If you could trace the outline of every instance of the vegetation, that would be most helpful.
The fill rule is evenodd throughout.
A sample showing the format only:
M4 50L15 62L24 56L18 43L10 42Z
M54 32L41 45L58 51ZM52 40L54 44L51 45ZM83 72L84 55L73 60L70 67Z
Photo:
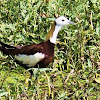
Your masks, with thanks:
M62 15L67 17L72 21L76 23L76 25L65 26L59 33L57 44L55 48L55 52L54 61L47 67L52 69L51 70L41 69L37 69L39 70L34 69L34 75L32 76L32 80L29 80L29 72L20 66L15 63L9 56L3 55L0 51L0 100L100 100L100 43L100 1L98 0L43 0L0 0L0 41L10 44L17 45L26 45L34 43L39 43L45 40L45 36L49 29L51 24L54 20L54 18ZM32 82L32 86L28 86L28 81Z

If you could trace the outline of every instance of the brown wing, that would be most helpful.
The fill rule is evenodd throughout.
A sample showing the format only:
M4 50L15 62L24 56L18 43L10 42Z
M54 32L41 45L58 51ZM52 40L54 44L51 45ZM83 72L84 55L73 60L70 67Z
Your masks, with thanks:
M1 45L0 50L5 54L15 56L13 55L23 54L27 54L28 55L33 54L37 52L43 52L43 45L42 47L43 42L39 44L35 44L26 46L11 46L7 44L5 44L1 42L0 43Z

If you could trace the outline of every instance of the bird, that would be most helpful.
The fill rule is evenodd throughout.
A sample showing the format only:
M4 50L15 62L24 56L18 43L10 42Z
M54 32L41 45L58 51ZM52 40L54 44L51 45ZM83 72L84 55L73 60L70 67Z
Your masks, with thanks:
M63 16L59 16L61 17L56 18L51 26L51 28L49 32L48 32L46 36L46 40L38 44L33 44L21 46L15 46L6 44L0 41L0 51L4 52L3 53L12 57L16 63L25 68L26 70L30 68L46 68L47 65L49 65L49 63L53 61L54 52L54 48L55 46L58 33L63 26L71 24L75 24L75 23L69 20L65 17ZM29 70L32 75L33 71L31 70Z

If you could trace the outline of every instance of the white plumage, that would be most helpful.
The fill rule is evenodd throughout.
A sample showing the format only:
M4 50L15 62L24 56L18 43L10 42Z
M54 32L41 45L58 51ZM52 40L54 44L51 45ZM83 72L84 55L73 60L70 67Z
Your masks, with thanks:
M29 67L34 66L43 59L44 59L45 55L45 54L37 52L38 53L33 54L35 55L30 55L20 54L16 56L15 55L15 59L23 63L23 64L27 64Z

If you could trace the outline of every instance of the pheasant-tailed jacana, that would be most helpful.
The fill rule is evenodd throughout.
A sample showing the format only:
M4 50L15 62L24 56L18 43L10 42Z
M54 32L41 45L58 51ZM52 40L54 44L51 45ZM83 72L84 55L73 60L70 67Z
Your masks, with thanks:
M22 66L26 69L32 68L36 68L41 67L39 68L44 68L53 60L54 52L54 48L56 43L56 39L59 31L64 25L75 24L69 20L65 17L63 16L59 16L61 17L56 18L54 22L51 27L51 28L46 37L46 40L45 41L38 44L35 44L23 46L11 46L7 44L5 44L2 42L0 42L1 46L0 45L0 50L5 54L12 56L16 62L17 63ZM30 71L31 73L32 75L32 71Z

